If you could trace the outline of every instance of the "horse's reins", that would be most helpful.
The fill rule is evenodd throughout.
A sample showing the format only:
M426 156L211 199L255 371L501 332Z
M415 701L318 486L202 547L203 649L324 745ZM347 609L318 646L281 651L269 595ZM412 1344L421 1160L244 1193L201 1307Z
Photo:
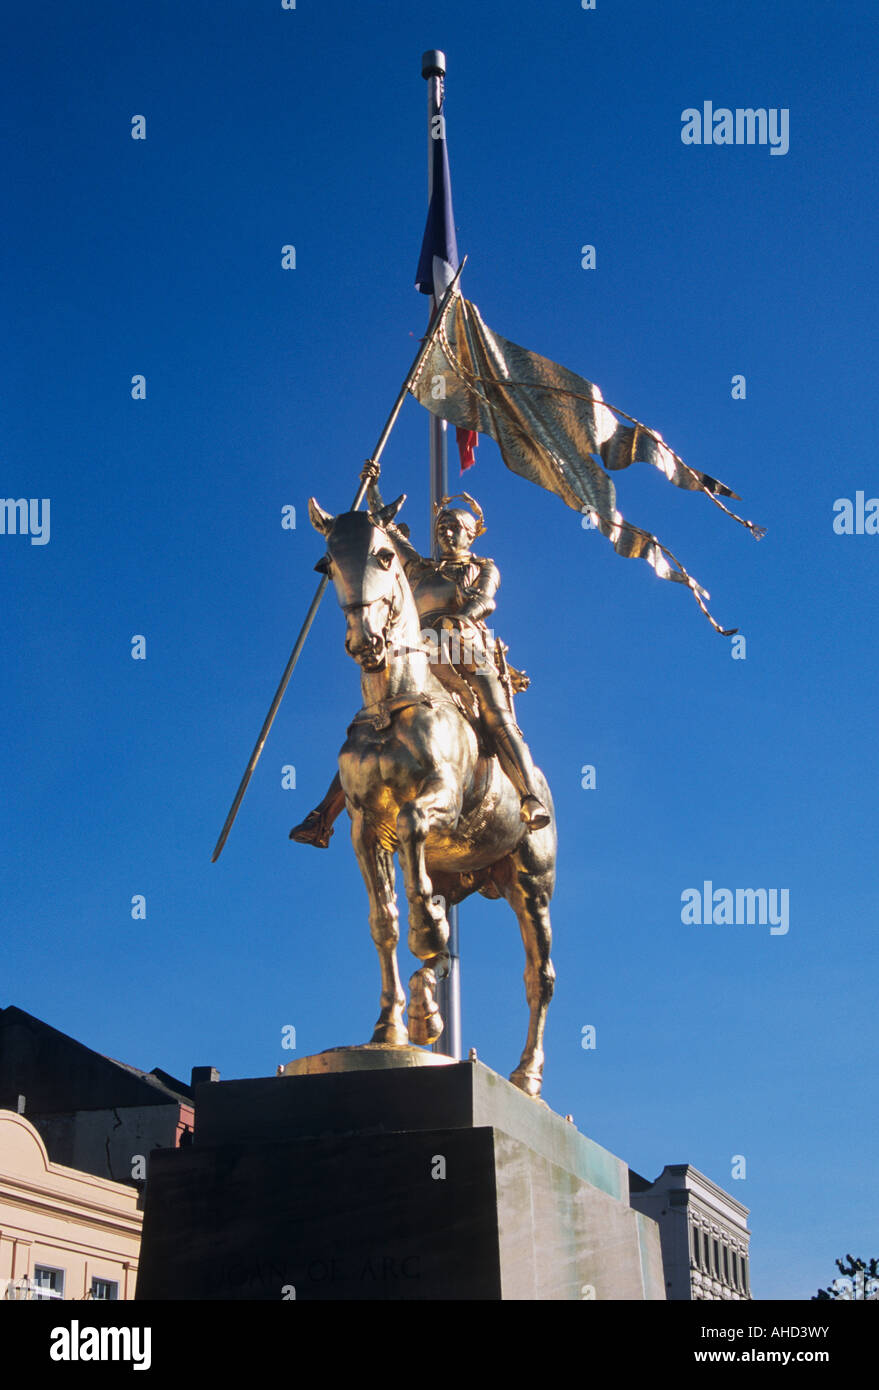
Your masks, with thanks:
M369 608L375 603L384 602L388 607L388 621L380 635L386 647L391 648L390 631L401 616L404 602L404 595L399 567L394 575L395 583L395 594L391 597L383 595L371 600L354 602L340 605L345 614ZM412 653L430 656L430 651L423 645L415 646L393 643L393 650L398 653ZM396 604L399 596L399 606Z
M388 607L388 620L381 636L386 648L397 653L412 653L430 657L431 653L425 645L413 646L391 642L391 629L400 618L405 600L401 572L399 568L395 573L395 594L390 597L384 595L372 600L354 602L340 605L344 613L361 611L383 601ZM359 712L351 724L371 723L377 731L389 725L394 714L405 708L419 703L432 708L438 703L447 704L457 708L452 700L444 693L440 699L430 695L401 695L388 700L383 699Z

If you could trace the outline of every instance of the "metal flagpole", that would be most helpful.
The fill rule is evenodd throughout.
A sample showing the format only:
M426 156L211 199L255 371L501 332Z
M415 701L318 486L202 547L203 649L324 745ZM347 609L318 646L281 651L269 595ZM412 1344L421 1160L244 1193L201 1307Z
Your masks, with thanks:
M446 909L450 932L448 946L450 959L449 974L438 982L438 1004L445 1023L444 1031L433 1050L460 1061L462 1054L458 907L454 905ZM444 77L446 69L445 55L441 51L433 50L424 53L422 60L422 75L427 81L428 168L428 206L433 192L433 168L432 143L435 137L435 119L441 115ZM437 505L448 493L447 422L432 414L429 419L430 483L430 503L429 534L432 536ZM436 310L435 295L431 300L432 311ZM435 558L439 553L434 543Z
M327 575L323 575L307 613L231 807L211 858L211 862L217 861L223 849L254 770L260 757L278 709L301 652L328 583ZM378 463L406 396L418 373L430 347L446 306L455 293L466 256L432 315L428 332L403 383L368 463ZM367 491L368 483L362 479L350 510L357 511Z

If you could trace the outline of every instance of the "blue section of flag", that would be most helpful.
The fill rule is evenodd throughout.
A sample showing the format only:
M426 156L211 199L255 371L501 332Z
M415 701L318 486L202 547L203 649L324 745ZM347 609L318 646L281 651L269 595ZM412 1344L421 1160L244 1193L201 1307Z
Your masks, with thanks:
M440 114L435 120L432 134L432 192L416 278L416 288L422 293L434 296L438 302L458 268L459 262L452 203L449 166L444 117Z

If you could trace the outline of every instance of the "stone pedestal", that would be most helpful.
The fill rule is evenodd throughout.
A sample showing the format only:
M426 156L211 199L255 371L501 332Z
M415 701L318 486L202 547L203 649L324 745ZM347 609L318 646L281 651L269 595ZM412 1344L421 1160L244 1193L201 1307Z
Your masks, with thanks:
M479 1062L351 1071L300 1070L300 1074L202 1085L196 1089L196 1139L189 1149L155 1151L150 1159L137 1299L284 1300L562 1299L637 1300L665 1298L657 1223L630 1208L627 1165Z

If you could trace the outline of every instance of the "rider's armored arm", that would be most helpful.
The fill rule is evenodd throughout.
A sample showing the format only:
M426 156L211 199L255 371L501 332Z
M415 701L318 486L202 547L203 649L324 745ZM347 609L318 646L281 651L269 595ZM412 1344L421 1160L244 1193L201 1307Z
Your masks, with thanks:
M375 516L383 510L385 505L379 488L377 478L373 478L369 482L366 494L367 505L369 512ZM383 523L390 530L400 530L392 524ZM408 527L403 527L402 532L404 536L408 535Z
M398 556L410 583L415 583L419 577L426 573L434 571L435 567L434 562L422 556L412 544L401 528L392 522L385 524L385 529L397 550Z
M384 504L378 485L377 479L372 479L368 484L366 495L367 503L370 512L374 514L381 510Z
M408 539L408 527L398 525L393 522L384 522L384 528L397 549L399 557L408 577L413 578L426 567L431 563L422 557ZM366 496L369 511L374 514L382 510L384 503L376 480L371 480L368 486Z
M474 622L478 622L495 610L496 605L494 596L500 583L500 574L491 559L479 559L479 574L475 583L464 590L465 601L457 616L466 618Z

